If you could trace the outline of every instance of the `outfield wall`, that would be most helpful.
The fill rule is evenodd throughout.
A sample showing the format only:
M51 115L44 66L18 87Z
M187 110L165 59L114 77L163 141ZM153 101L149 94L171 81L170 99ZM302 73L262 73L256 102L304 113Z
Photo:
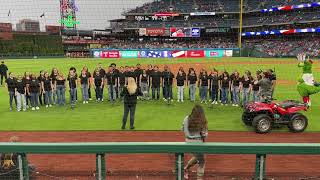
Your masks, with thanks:
M204 49L196 49L198 48L190 49L184 48L182 49L91 49L90 52L92 57L97 58L206 58L211 58L232 57L236 57L240 56L240 49L235 48L221 49L212 49L208 48Z

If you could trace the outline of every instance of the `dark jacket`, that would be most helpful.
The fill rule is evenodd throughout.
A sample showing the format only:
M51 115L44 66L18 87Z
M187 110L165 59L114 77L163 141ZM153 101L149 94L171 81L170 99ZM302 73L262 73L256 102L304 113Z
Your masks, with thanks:
M138 88L134 94L130 95L128 91L127 87L124 87L122 93L121 91L121 96L125 97L124 98L124 104L127 105L133 105L137 104L137 96L143 95L139 92Z
M0 74L2 75L7 74L8 68L5 64L1 64L0 67Z

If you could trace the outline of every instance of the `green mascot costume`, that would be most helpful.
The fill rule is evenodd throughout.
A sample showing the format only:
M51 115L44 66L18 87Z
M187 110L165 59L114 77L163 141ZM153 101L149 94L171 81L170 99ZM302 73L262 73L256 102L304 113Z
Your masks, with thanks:
M302 98L304 103L308 104L308 106L312 106L311 105L310 95L312 95L320 92L320 87L317 83L316 85L312 72L312 69L313 61L308 59L307 61L306 58L306 54L299 54L297 57L300 62L298 66L303 68L303 74L301 78L299 78L298 83L297 89Z

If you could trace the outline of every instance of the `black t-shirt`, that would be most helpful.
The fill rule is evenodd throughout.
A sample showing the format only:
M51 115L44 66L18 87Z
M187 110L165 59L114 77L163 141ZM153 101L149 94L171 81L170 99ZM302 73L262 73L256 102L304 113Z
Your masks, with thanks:
M244 89L245 88L249 88L249 87L252 82L249 78L248 80L242 79L242 81L241 81Z
M164 71L162 74L163 79L164 81L164 85L172 85L173 83L174 74L168 71Z
M98 75L100 76L95 76L94 80L95 86L101 86L102 84L102 78L103 80L102 76Z
M140 80L140 75L143 74L143 70L141 69L135 69L134 72L135 76L137 80L138 83Z
M69 87L73 89L74 88L76 88L76 83L77 77L75 76L71 77L70 75L67 80L69 81Z
M125 84L125 79L126 77L124 72L119 72L118 74L119 82L120 86L124 86Z
M147 74L142 74L141 78L141 82L146 83L148 82L148 78L149 78Z
M87 73L83 76L82 73L79 77L80 79L80 83L83 84L88 84L88 81L89 77Z
M154 71L152 75L151 74L152 80L152 86L155 87L160 87L160 83L162 74L160 71Z
M8 91L14 92L16 87L16 79L14 78L10 79L12 78L8 78L6 81L8 89Z
M37 79L40 83L44 81L46 79L42 76L39 76Z
M26 92L25 90L26 86L26 83L24 79L20 79L22 80L17 80L16 84L17 82L17 88L16 86L18 93L23 94L27 93Z
M110 85L115 85L117 76L116 75L114 72L110 72L106 73L105 77L107 81L107 84Z
M185 80L186 80L186 76L184 74L180 75L179 72L176 77L177 81L177 86L184 86Z
M123 74L125 74L125 77L130 77L135 78L135 73L131 71L127 71Z
M222 77L221 82L221 86L224 88L229 88L230 77L229 79L229 77L225 79L225 78Z
M8 70L8 68L5 64L1 64L0 67L0 74L6 74Z
M34 79L30 81L29 89L30 93L39 93L40 87L40 81L38 79Z
M254 79L252 82L252 90L255 91L259 91L259 85L258 84L254 84Z
M189 84L196 84L197 80L197 78L196 74L193 75L189 74L188 77Z
M275 73L272 73L269 78L271 82L272 81L277 80L276 75Z
M58 85L65 85L65 79L61 80L58 80L57 78L56 83Z
M210 77L206 74L201 74L199 77L200 82L201 80L201 86L208 86L208 79Z
M52 82L51 79L47 78L49 79L44 79L43 84L44 82L44 90L47 91L51 91L52 90L51 83Z
M58 75L51 74L50 79L51 77L52 83L53 84L55 84L57 76Z
M239 86L241 81L242 81L242 78L234 76L231 77L233 78L230 78L233 84L233 86L238 87Z
M210 75L212 76L208 77L210 78L211 87L212 86L218 87L219 85L219 77L217 76Z

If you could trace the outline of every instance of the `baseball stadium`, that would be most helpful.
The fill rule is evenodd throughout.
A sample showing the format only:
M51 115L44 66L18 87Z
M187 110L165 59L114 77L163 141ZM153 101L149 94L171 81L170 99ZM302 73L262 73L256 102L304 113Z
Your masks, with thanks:
M0 13L0 180L182 180L186 179L205 180L320 180L320 61L320 2L311 0L89 0L1 0Z

